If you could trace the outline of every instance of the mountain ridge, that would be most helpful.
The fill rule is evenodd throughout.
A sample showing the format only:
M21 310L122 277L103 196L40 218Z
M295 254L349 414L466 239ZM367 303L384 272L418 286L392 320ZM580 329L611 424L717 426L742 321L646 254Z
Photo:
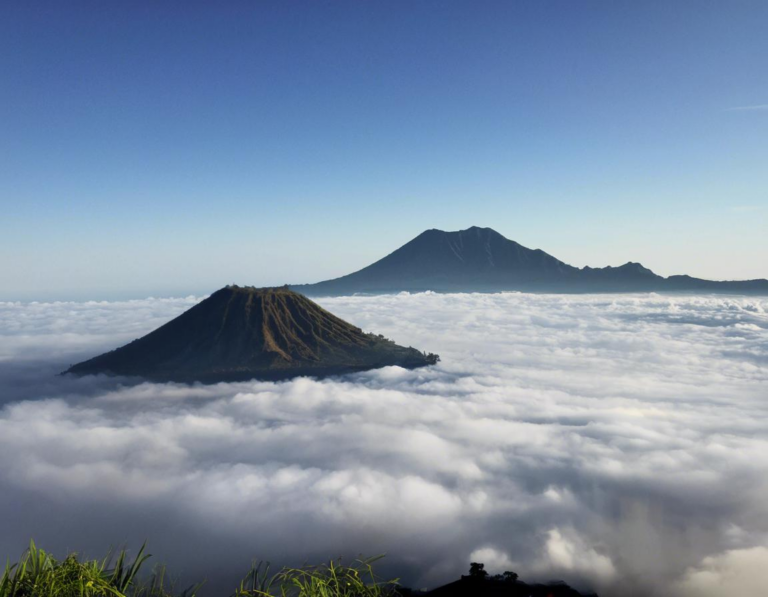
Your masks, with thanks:
M577 268L539 249L531 249L505 237L491 228L473 226L464 230L447 232L437 229L426 230L388 255L361 269L341 277L312 284L290 285L292 289L314 296L366 293L374 294L404 291L481 292L512 290L539 292L586 293L590 292L695 291L768 294L768 280L712 281L682 275L663 277L637 262L631 261L619 266Z

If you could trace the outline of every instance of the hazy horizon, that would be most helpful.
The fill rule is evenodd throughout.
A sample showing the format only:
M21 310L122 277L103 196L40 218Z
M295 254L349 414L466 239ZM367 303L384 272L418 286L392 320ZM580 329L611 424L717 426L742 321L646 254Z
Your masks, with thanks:
M198 281L184 284L178 287L171 287L161 284L147 289L137 285L130 288L107 289L103 288L95 290L88 288L81 288L63 291L58 289L54 290L49 287L44 290L33 292L10 292L4 297L0 296L0 300L29 302L34 301L92 301L138 299L158 297L171 298L178 298L191 295L206 295L228 284L244 286L269 287L310 283L323 281L323 279L301 280L272 279L266 282L256 282L238 279L215 287L206 287ZM380 259L376 258L372 261L356 267L352 270L339 273L328 278L333 279L355 272ZM605 264L614 267L628 263L624 262ZM382 258L400 247L396 247L379 257ZM668 275L691 274L688 272L676 272ZM552 255L570 265L574 265L568 261ZM721 280L734 280L737 278L729 277ZM536 249L540 247L526 247L530 249ZM585 266L595 267L592 263ZM674 295L676 291L667 291ZM648 268L659 274L653 268ZM634 262L638 260L628 260Z

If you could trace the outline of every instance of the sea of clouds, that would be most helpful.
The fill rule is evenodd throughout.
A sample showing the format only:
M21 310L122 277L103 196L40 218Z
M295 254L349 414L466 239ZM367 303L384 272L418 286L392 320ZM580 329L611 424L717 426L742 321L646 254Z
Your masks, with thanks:
M98 557L111 545L150 543L150 551L184 578L208 577L210 588L233 587L255 557L283 564L387 553L382 570L415 587L434 586L464 574L470 561L483 561L491 572L516 571L526 580L562 579L608 596L708 597L760 593L768 583L768 305L766 298L639 295L426 294L332 298L319 301L325 308L362 328L442 356L439 366L410 371L394 367L333 379L195 385L139 383L101 376L76 379L55 375L67 366L145 334L198 302L196 297L118 302L0 303L0 559L16 559L31 537L57 553L74 550Z

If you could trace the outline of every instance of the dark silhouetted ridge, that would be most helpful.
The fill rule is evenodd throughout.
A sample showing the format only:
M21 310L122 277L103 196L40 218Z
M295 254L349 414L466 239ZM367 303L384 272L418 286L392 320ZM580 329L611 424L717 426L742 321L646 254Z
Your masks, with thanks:
M433 229L427 230L386 257L358 271L342 277L313 284L296 285L291 288L312 296L389 293L404 291L416 292L430 290L441 292L491 292L509 290L536 292L611 292L694 291L768 294L768 280L720 282L681 276L662 277L638 263L630 262L618 267L576 268L538 249L529 249L489 228L472 227L465 230L450 232Z
M428 591L402 591L403 597L413 596L438 597L598 597L593 593L582 593L571 587L563 581L552 581L543 584L537 583L530 584L522 581L515 572L507 571L502 574L490 575L484 570L484 563L471 563L470 575L462 576L459 580Z
M140 377L156 381L196 381L209 382L251 379L281 379L302 375L324 376L393 365L412 368L435 363L439 357L401 346L380 336L367 333L335 316L304 296L286 288L261 288L229 286L216 292L178 317L149 334L122 347L73 366L66 372L80 375L100 373Z

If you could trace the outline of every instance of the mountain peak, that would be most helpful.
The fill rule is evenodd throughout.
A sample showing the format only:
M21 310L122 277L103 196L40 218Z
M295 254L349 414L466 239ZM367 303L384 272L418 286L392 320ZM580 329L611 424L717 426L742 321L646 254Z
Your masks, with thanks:
M484 233L491 233L495 235L502 236L502 235L493 229L488 227L471 226L471 227L462 230L452 231L448 231L440 229L433 228L426 231L427 232L435 232L443 234L453 234Z
M394 290L452 290L459 291L463 288L490 290L504 288L510 277L525 280L551 277L557 273L576 269L539 250L532 250L506 238L491 228L473 226L460 231L427 230L386 257L355 273L315 285L294 288L317 294L342 294L358 292L390 292Z
M231 294L237 294L237 293L256 296L275 295L283 294L290 295L299 295L287 285L271 287L240 286L236 284L230 284L216 292L225 292Z
M717 282L678 276L664 278L635 261L616 267L593 268L588 266L576 268L539 249L532 250L487 227L472 226L464 230L452 231L429 229L378 261L360 270L338 278L317 283L292 287L312 295L341 295L359 293L387 293L403 291L478 292L518 291L537 292L628 292L696 289L726 292L744 292L768 294L768 281Z
M100 373L141 377L155 381L195 381L212 382L251 379L283 379L300 375L325 376L393 365L411 368L435 363L439 357L400 346L382 336L367 333L331 314L304 296L286 287L259 288L232 284L219 290L175 319L147 335L122 347L71 367L67 372L82 375Z
M627 273L636 275L651 276L657 276L654 272L648 268L644 267L641 263L630 261L626 263L613 269Z

